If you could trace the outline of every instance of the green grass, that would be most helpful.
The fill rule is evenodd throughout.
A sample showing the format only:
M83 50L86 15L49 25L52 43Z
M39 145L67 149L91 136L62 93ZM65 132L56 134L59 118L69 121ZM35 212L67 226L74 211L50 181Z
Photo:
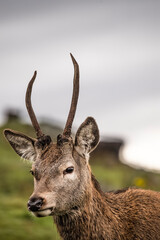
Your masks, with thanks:
M94 164L93 166L92 164L92 171L95 176L96 176L97 180L101 183L102 187L105 191L115 190L123 188L132 187L136 187L158 191L160 191L160 174L155 173L147 172L143 170L137 170L129 167L129 166L121 164L118 164L113 167L109 167L101 165Z
M51 240L52 239L59 239L58 234L54 225L53 226L52 218L50 217L43 218L39 219L34 217L27 211L26 204L26 199L21 196L18 197L14 195L3 195L1 199L1 208L0 213L1 217L0 226L0 239L13 240L21 239L25 240L40 239L40 240L45 239Z

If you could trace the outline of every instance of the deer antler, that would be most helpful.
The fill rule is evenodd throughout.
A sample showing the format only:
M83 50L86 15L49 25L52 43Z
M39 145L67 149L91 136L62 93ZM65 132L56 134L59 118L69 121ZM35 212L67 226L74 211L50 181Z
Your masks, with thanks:
M33 109L32 106L31 101L31 97L32 87L36 77L37 73L36 71L35 71L33 76L28 85L26 93L26 104L27 110L31 120L33 126L36 132L37 137L38 139L44 136L44 135L41 130L38 122Z
M73 87L73 91L71 104L70 109L65 127L63 133L63 137L67 138L70 137L71 133L72 124L74 119L75 114L78 100L79 92L79 68L78 64L72 54L70 54L71 56L74 67L74 74ZM41 130L38 122L31 104L31 97L32 87L36 77L37 73L36 71L35 71L33 76L28 85L26 93L26 104L27 110L31 120L33 126L36 132L37 137L38 139L44 136L44 135Z
M70 109L67 120L63 133L63 136L66 137L70 137L71 133L72 124L74 119L75 114L78 100L79 92L79 68L78 64L72 54L70 54L71 56L74 67L74 74L73 87L73 91L71 104Z

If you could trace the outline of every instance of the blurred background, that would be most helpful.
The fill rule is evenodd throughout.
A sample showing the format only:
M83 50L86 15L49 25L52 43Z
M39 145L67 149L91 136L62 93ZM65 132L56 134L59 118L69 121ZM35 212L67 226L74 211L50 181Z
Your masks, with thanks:
M87 116L93 116L96 120L100 129L101 139L99 146L91 155L90 161L93 173L100 182L104 191L131 186L160 190L160 70L160 2L156 0L112 0L85 0L78 1L74 0L43 0L0 0L0 74L1 78L0 105L0 201L0 239L5 240L26 239L60 239L50 217L39 219L33 217L27 212L26 204L33 188L33 180L29 173L30 165L21 161L4 139L2 132L5 127L10 128L35 136L25 107L25 93L27 85L35 70L39 71L33 90L32 101L37 116L45 133L49 133L53 139L62 132L68 113L72 92L73 67L69 53L73 54L80 66L80 96L73 129L74 133Z

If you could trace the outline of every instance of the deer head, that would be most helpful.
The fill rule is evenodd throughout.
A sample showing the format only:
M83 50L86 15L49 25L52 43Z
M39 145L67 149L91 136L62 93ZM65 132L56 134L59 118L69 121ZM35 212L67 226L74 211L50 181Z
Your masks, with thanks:
M75 115L79 92L79 67L73 56L71 56L74 67L74 82L72 99L69 114L62 134L58 135L56 143L52 142L51 137L43 134L41 130L31 104L31 98L32 86L36 77L36 71L34 74L28 86L26 94L26 105L31 121L36 133L37 138L32 138L21 133L8 129L3 132L5 136L16 153L23 158L32 161L32 166L31 173L34 177L34 190L28 202L28 209L37 217L53 215L62 215L72 211L84 203L86 198L90 196L89 186L91 183L91 173L88 162L89 158L89 153L97 146L99 139L99 131L96 122L92 117L88 117L80 126L75 136L75 140L74 141L71 135L71 131L73 120Z

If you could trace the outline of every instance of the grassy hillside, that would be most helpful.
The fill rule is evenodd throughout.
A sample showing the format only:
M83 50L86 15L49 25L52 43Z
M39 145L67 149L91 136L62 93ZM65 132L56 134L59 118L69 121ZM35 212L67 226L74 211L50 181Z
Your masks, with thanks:
M2 132L5 127L20 131L29 135L32 136L32 126L21 124L15 121L7 124L7 126L0 127L0 199L0 214L1 218L0 225L0 240L21 240L19 239L27 240L40 240L44 239L51 240L49 239L56 240L60 239L52 220L52 217L40 218L33 217L27 210L26 206L28 199L32 192L33 188L33 179L29 172L30 168L30 164L27 163L20 159L5 140L3 136ZM157 174L149 173L142 170L138 171L120 163L110 166L105 163L103 165L103 157L100 156L93 160L91 159L92 170L97 179L99 180L104 190L111 190L131 186L135 186L153 189L160 190L160 176Z

